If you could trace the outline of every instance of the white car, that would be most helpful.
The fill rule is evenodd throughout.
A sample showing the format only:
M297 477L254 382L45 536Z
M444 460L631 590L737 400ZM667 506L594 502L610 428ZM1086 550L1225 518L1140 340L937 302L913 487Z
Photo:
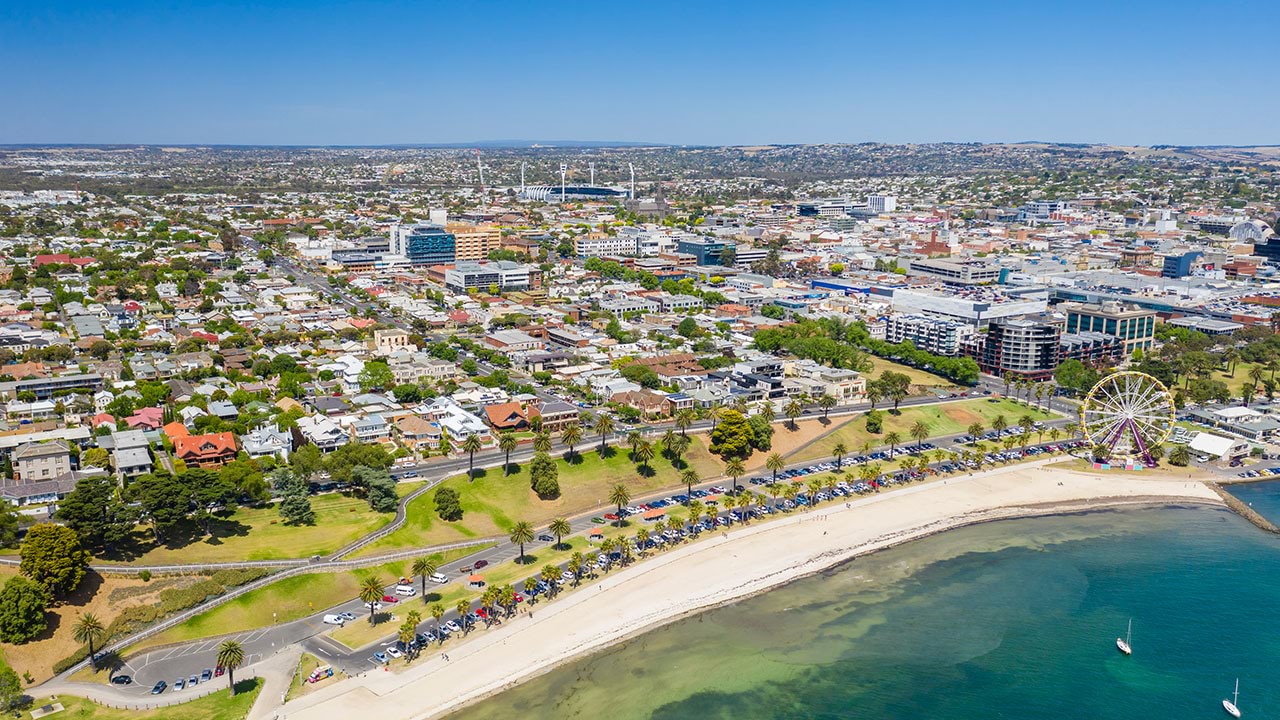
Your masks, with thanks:
M399 659L404 655L394 646L387 646L384 650L385 654L390 657Z
M383 607L382 603L378 602L372 602L370 603L365 603L366 609L370 609L374 612L380 611Z
M416 595L416 588L410 585L397 585L394 590L395 594L399 596L411 597Z
M335 614L327 614L323 616L323 622L326 624L343 626L346 620L342 616Z
M448 582L448 578L443 574L438 572L431 575L429 579L432 583L443 584Z

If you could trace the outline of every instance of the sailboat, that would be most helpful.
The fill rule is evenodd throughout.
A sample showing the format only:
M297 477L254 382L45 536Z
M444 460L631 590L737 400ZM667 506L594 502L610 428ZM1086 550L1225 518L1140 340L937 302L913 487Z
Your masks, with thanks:
M1225 711L1233 717L1236 718L1241 718L1241 711L1237 708L1238 696L1239 682L1237 677L1233 699L1231 701L1223 699L1222 703Z
M1116 645L1121 652L1126 655L1131 655L1132 652L1130 642L1132 626L1132 621L1130 618L1128 625L1128 629L1124 639L1118 638L1116 640Z

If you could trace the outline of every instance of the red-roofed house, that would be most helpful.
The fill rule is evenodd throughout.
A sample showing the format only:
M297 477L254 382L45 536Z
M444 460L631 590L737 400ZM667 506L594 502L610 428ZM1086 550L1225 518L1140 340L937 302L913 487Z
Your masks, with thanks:
M162 431L170 440L174 440L180 437L186 437L190 436L190 432L186 426L180 422L174 421L163 426Z
M125 419L126 424L131 428L135 429L139 428L147 430L158 430L163 424L163 416L164 412L163 408L157 407L140 408L131 416Z
M37 255L33 262L34 266L39 267L45 265L52 265L56 264L73 265L82 268L96 263L96 258L78 257L72 257L65 253L58 253L56 254L45 254Z
M529 427L529 419L525 410L519 402L511 402L489 405L484 408L486 419L492 428L498 431L525 429Z
M230 432L217 433L174 438L173 443L176 457L190 467L219 467L235 459L237 452L235 436Z
M192 337L203 339L212 344L217 344L219 341L219 337L215 334L198 330L191 333Z
M95 429L103 425L107 425L113 427L116 425L116 419L110 413L101 413L93 415L90 419L90 424Z

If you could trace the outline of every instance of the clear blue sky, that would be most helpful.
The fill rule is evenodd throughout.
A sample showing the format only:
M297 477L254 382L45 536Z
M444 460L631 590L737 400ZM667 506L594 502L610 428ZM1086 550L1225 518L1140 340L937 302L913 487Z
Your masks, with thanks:
M1276 41L1280 2L1183 2L1179 0L1079 0L1075 2L756 2L553 0L364 3L311 0L304 2L0 1L0 143L115 143L372 144L524 139L622 140L698 144L1051 140L1143 144L1280 144L1280 55Z

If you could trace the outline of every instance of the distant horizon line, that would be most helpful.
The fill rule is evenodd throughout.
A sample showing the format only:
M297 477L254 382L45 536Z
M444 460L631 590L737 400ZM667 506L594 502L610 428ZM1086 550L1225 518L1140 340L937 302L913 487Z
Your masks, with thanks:
M133 147L156 148L276 148L299 149L311 148L328 149L445 149L488 148L495 149L618 148L710 148L848 146L871 145L901 146L914 145L1041 145L1067 147L1127 147L1151 149L1221 149L1280 148L1280 143L1262 144L1181 144L1171 143L1137 144L1037 140L1009 141L954 141L906 142L861 141L728 143L721 144L644 142L638 141L557 140L503 140L426 143L239 143L165 142L60 142L0 143L0 149L73 148L126 148Z

